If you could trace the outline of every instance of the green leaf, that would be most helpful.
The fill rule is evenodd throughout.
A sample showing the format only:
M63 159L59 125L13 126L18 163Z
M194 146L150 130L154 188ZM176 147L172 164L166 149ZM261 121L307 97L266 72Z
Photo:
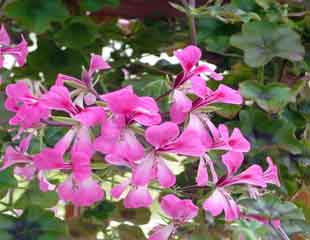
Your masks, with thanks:
M101 10L104 6L118 7L120 3L120 0L80 0L81 7L85 10L90 11L97 11Z
M98 35L97 29L98 30L97 26L90 18L81 16L75 17L77 16L73 17L65 23L63 28L59 31L55 33L55 39L61 44L67 47L69 47L79 49L88 46L94 42Z
M290 88L283 84L279 83L273 83L265 85L260 84L257 82L251 81L247 81L240 84L240 91L243 97L250 99L254 101L264 110L270 113L277 113L281 111L286 105L289 101L292 94Z
M253 215L257 215L262 216L270 220L275 220L277 219L281 220L281 224L287 234L291 234L299 232L303 232L303 226L305 227L309 225L305 221L304 215L301 209L300 209L294 204L290 202L281 202L276 196L272 195L267 195L262 198L256 199L245 199L238 202L245 207L246 214Z
M0 189L2 189L13 188L17 186L17 181L14 176L13 172L13 168L8 168L0 172Z
M125 224L122 224L118 226L118 231L120 239L121 240L131 240L133 239L146 240L146 238L143 232L140 227L136 226L133 226Z
M44 208L49 208L53 207L57 204L58 200L58 198L57 193L53 191L43 192L39 189L39 183L36 181L32 181L27 188L27 189L16 202L14 206L17 208L26 208L29 206L34 206Z
M250 22L243 25L241 34L233 35L231 38L231 44L236 47L242 49L244 52L244 59L247 64L253 67L257 67L265 65L275 57L279 57L293 61L298 61L302 60L305 53L305 50L301 43L300 36L294 31L290 28L285 26L276 25L268 22L262 21L257 21L253 22Z
M11 3L7 4L5 11L6 15L11 18L15 19L20 25L24 26L27 30L36 32L37 33L42 33L48 30L51 26L51 22L59 22L64 20L68 16L68 12L61 0L54 0L50 1L42 0L16 0Z

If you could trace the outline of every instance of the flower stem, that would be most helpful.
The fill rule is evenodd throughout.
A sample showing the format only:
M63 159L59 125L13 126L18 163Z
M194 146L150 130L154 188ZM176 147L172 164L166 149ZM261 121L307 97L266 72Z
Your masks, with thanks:
M197 45L197 34L195 18L191 13L190 10L191 8L195 8L196 6L196 1L194 0L188 0L190 2L187 2L187 0L180 0L186 9L187 10L186 13L188 20L190 32L191 42L191 44L196 45Z

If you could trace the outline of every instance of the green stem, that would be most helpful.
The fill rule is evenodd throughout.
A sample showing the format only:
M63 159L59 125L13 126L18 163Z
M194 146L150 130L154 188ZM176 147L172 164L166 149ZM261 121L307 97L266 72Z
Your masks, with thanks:
M181 0L182 3L186 9L186 15L188 19L189 27L190 30L191 44L196 45L197 45L197 32L196 27L195 18L192 14L190 10L190 8L195 8L196 6L196 1L194 0L187 0L190 2L188 2L185 0Z

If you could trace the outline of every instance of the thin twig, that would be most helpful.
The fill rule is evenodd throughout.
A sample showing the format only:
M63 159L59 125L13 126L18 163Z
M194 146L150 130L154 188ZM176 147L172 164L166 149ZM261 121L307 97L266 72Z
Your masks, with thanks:
M188 2L185 0L181 0L181 1L183 5L186 9L186 14L188 19L189 25L190 30L191 44L196 45L197 45L197 32L196 28L195 17L191 14L190 9L196 7L196 4L195 0L189 0L189 2Z

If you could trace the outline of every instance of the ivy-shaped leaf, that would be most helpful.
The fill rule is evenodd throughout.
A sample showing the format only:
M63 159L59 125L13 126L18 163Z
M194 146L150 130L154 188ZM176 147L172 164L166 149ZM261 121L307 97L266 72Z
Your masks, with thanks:
M294 31L290 28L286 26L282 26L273 24L269 22L261 21L257 21L244 24L242 28L242 33L235 35L231 36L231 44L236 47L242 49L244 52L244 59L247 64L253 67L257 67L265 65L275 57L279 57L293 61L299 61L303 59L305 53L305 49L301 43L300 36Z
M61 0L54 0L50 1L42 0L16 0L6 5L5 12L7 16L16 20L20 25L24 26L27 30L36 32L37 33L42 33L46 31L50 28L52 22L59 22L64 20L68 16L68 12Z
M286 105L289 101L292 94L291 90L286 85L279 83L273 83L265 85L260 84L257 82L251 81L247 81L240 84L240 91L243 97L253 100L264 110L270 113L277 113L281 111Z
M264 217L271 221L272 220L280 220L282 226L286 232L290 235L296 233L305 232L303 233L310 232L306 229L310 227L305 221L304 215L301 209L300 209L294 204L290 202L281 202L276 196L272 195L267 195L262 198L256 199L245 199L238 202L245 207L246 214L260 216Z

